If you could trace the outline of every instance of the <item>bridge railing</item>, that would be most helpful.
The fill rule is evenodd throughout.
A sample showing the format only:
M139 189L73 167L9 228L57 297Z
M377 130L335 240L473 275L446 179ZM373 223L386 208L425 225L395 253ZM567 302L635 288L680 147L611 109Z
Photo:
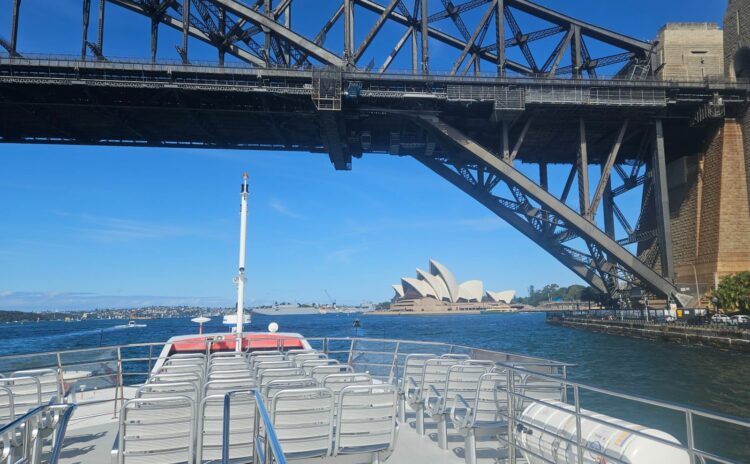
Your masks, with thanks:
M568 76L551 76L543 74L512 75L501 77L491 73L481 73L463 76L454 75L448 70L430 70L429 75L416 74L409 70L390 70L384 74L357 69L343 71L344 77L352 79L376 77L387 80L414 80L434 82L501 82L511 84L516 83L520 84L532 82L557 84L574 83L590 85L594 84L626 86L702 87L747 88L750 84L750 79L742 79L734 81L722 77L688 78L665 80L652 77L633 79L622 76L605 76L572 78ZM100 69L123 69L149 71L193 72L221 74L256 75L260 72L271 72L276 75L299 76L310 76L314 68L293 68L278 66L253 67L244 63L228 62L222 66L210 61L191 61L188 65L178 60L160 59L154 62L148 59L128 57L108 57L106 61L93 59L83 60L73 55L36 54L26 53L22 56L11 57L8 53L0 53L0 65L15 66L66 67Z

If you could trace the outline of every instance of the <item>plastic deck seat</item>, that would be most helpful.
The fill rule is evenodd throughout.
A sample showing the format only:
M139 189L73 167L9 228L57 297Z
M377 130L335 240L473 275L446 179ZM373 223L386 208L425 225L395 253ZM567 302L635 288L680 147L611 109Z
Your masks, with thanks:
M24 414L30 409L42 405L41 383L37 377L20 377L0 378L0 387L6 388L12 392L12 399L14 407L14 413L16 416Z
M325 360L329 358L323 353L315 352L310 353L303 353L292 356L288 356L287 358L295 363L298 367L302 367L302 366L305 361L316 360Z
M330 375L337 374L349 374L354 373L354 369L351 366L343 364L336 364L332 365L326 365L316 366L311 369L310 375L313 379L317 381L320 386L323 386L323 382L326 377Z
M425 402L425 413L437 423L438 446L442 449L447 449L448 445L447 438L447 421L451 406L457 395L461 395L467 401L475 399L481 376L489 371L489 366L469 364L452 365L448 371L445 383L441 389L433 385L427 395Z
M253 370L256 379L260 380L260 376L264 371L268 370L277 369L281 369L296 368L293 362L284 360L285 361L272 361L257 363Z
M0 426L4 425L14 420L15 416L14 399L12 390L6 386L0 386Z
M260 363L269 362L288 362L284 355L265 355L261 356L255 356L250 359L250 366L252 371L255 371Z
M122 408L116 447L113 451L113 461L122 464L192 464L194 457L194 436L195 406L192 400L183 396L167 398L146 398L129 400Z
M32 370L22 370L13 373L11 377L34 377L38 379L40 383L41 395L41 402L46 403L53 402L58 403L62 401L62 388L59 373L57 369L36 369Z
M249 369L238 369L234 370L226 370L214 371L208 374L208 381L227 380L242 381L248 384L256 384L255 377Z
M411 354L406 356L403 365L399 382L398 394L399 400L399 419L401 423L405 423L406 399L410 390L409 379L413 378L417 382L421 382L424 365L428 360L437 357L433 354Z
M159 373L151 375L148 380L146 384L159 383L184 382L193 382L199 385L202 384L203 380L202 376L191 372L192 373Z
M324 366L338 365L339 361L332 359L325 359L320 359L304 360L301 365L297 367L302 367L307 375L311 375L313 367Z
M410 407L415 411L416 419L416 432L420 435L424 435L424 414L425 400L433 389L439 391L444 389L447 376L449 369L453 366L461 363L465 359L461 358L444 357L428 359L425 363L419 381L413 377L408 378L409 384L409 388L406 397Z
M476 436L494 435L505 432L507 422L503 415L508 410L507 394L501 390L507 383L507 374L503 372L489 372L481 376L478 383L478 387L473 397L465 397L461 394L456 394L451 409L450 417L455 429L464 437L464 451L466 464L476 464Z
M264 398L264 403L269 404L271 399L280 391L286 390L315 388L319 387L318 383L312 378L294 378L292 379L277 379L268 381L262 388L261 392Z
M179 396L183 396L191 399L195 405L198 403L201 390L198 384L194 382L170 382L168 383L163 383L147 384L140 387L136 390L135 398L151 399L158 398L169 398Z
M224 408L225 394L231 391L245 390L252 387L237 388L237 385L223 384L215 382L208 382L204 391L206 394L199 406L196 458L196 464L200 464L212 462L217 464L222 459ZM241 394L231 397L229 419L229 457L231 463L252 463L254 453L255 399L253 394Z
M301 368L281 368L279 369L266 369L260 370L257 379L257 383L262 389L270 382L274 380L287 380L308 378Z
M278 439L287 460L309 459L331 455L333 436L333 394L330 389L324 388L284 390L275 394L271 402L271 418Z
M345 454L363 454L369 457L368 461L374 463L384 461L393 452L397 434L396 414L397 404L397 396L395 387L388 384L346 386L340 391L337 409L334 456Z

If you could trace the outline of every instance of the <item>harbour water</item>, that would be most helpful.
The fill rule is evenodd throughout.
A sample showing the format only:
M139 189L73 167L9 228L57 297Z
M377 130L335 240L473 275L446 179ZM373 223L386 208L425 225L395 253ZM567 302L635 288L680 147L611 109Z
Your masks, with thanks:
M326 315L270 317L255 315L250 330L261 331L272 321L278 322L282 331L298 332L311 337L331 337L354 336L353 320L357 318L361 321L358 337L392 338L440 341L538 356L576 364L569 372L572 379L615 390L701 407L750 418L750 355L707 348L641 340L552 326L545 323L543 314L519 314L421 317L395 316L388 318L330 314ZM0 345L0 356L15 354L145 342L162 342L175 335L197 333L197 325L186 318L139 321L147 324L146 328L119 328L128 321L110 320L9 324L2 326L4 343ZM218 317L204 325L204 332L220 332L228 330Z

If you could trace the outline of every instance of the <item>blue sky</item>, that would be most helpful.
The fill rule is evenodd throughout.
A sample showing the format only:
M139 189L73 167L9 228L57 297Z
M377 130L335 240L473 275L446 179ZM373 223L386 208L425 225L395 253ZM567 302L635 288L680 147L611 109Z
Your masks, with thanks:
M515 289L524 295L529 285L581 283L566 268L460 191L409 158L369 154L355 161L352 172L335 172L324 154L24 145L2 145L0 157L0 309L57 309L165 304L230 305L233 299L237 256L239 186L242 172L249 171L251 188L248 249L248 304L278 301L327 301L325 290L341 303L387 300L393 294L389 286L434 258L451 268L460 280L483 279L488 290ZM540 2L571 15L643 39L651 39L666 21L721 21L726 2L715 0L548 1ZM24 15L19 41L21 53L77 53L80 38L79 0L34 0L23 2L22 9L36 8L48 14ZM108 4L108 34L104 48L114 56L148 57L147 20ZM165 31L160 40L160 58L175 59L174 45L180 38ZM0 35L7 36L8 12L5 4L0 15ZM553 186L560 183L565 169L551 172ZM195 46L195 54L210 61L209 50ZM383 55L380 44L370 53Z

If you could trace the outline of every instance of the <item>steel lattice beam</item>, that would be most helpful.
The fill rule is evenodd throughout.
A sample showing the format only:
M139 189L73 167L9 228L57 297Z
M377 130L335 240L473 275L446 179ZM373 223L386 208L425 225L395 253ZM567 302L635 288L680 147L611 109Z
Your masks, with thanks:
M681 294L674 285L641 261L586 218L574 211L512 166L499 158L456 129L434 116L415 115L417 122L435 135L440 140L456 149L476 163L484 165L487 171L491 172L539 203L543 208L552 213L571 229L591 247L596 250L596 260L602 261L605 252L608 259L620 266L657 295L667 298L675 298L683 304L688 304L692 297ZM609 273L611 269L602 269L599 265L600 271Z

